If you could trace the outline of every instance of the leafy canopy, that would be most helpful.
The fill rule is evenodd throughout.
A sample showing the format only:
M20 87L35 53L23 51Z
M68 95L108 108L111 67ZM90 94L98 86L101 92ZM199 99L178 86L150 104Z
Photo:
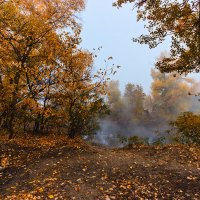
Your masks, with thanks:
M71 138L78 134L83 134L92 132L97 126L96 120L98 115L106 110L103 99L103 95L105 95L105 87L108 73L113 73L111 69L100 70L95 72L93 68L93 64L94 54L85 50L77 48L81 41L80 33L82 28L75 14L84 9L85 1L81 0L0 0L0 129L6 130L10 134L10 138L17 132L50 133L48 132L67 133Z
M148 44L150 48L154 48L164 41L167 37L171 37L171 52L170 57L166 57L161 61L157 61L156 66L163 72L171 72L176 71L182 74L183 73L199 72L200 68L200 0L134 0L117 0L114 4L114 6L121 7L125 3L132 3L135 10L137 10L137 20L146 22L145 28L148 30L148 34L132 39L136 42L143 44Z

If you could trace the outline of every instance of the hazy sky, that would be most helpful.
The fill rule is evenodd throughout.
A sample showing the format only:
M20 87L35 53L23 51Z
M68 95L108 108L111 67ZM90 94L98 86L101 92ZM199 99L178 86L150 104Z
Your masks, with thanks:
M138 36L143 33L146 33L142 23L136 21L136 14L132 10L131 4L127 5L120 9L115 8L117 7L112 7L113 0L87 0L86 10L81 14L82 25L83 25L82 37L83 41L82 43L82 47L92 50L94 48L103 47L98 58L95 63L96 66L104 66L104 60L110 56L114 57L114 64L122 66L118 71L114 78L120 81L121 89L128 82L140 84L144 87L145 93L150 91L151 78L150 73L151 68L153 68L157 57L159 57L161 51L169 50L169 41L161 45L155 49L149 49L147 45L142 45L134 43L132 41L133 36Z

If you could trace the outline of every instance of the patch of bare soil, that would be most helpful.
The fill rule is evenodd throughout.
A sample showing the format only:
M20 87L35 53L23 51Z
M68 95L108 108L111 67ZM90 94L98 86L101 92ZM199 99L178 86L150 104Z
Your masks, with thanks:
M1 148L0 149L1 162L0 175L0 199L6 200L10 199L14 199L18 200L23 199L37 199L92 200L110 200L114 199L118 200L151 199L193 199L200 200L200 151L198 147L178 146L171 145L159 147L155 146L140 146L129 149L108 149L103 147L88 145L76 145L58 144L45 148L37 145L29 146L17 144L13 142L4 141L0 141Z

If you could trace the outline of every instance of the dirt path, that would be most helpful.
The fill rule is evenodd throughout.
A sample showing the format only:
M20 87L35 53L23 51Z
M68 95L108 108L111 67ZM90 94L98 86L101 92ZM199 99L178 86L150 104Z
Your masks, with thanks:
M0 199L55 199L99 200L120 199L180 199L200 199L200 153L198 148L193 148L177 146L155 147L140 147L131 149L117 150L113 150L95 146L84 149L77 149L65 147L53 148L44 151L39 148L26 148L13 145L4 145L1 150L2 154L9 156L10 159L9 164L0 170Z

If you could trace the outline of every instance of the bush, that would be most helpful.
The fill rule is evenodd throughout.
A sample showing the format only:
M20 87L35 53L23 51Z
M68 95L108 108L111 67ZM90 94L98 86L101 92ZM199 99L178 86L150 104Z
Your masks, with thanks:
M146 145L150 144L148 142L149 138L144 138L137 136L132 136L128 137L120 137L120 141L128 147L132 147L134 145Z
M171 127L172 127L170 131L169 132L172 137L173 140L179 143L186 144L193 144L200 145L200 115L196 115L190 112L186 112L182 114L176 119L176 120L170 123Z

